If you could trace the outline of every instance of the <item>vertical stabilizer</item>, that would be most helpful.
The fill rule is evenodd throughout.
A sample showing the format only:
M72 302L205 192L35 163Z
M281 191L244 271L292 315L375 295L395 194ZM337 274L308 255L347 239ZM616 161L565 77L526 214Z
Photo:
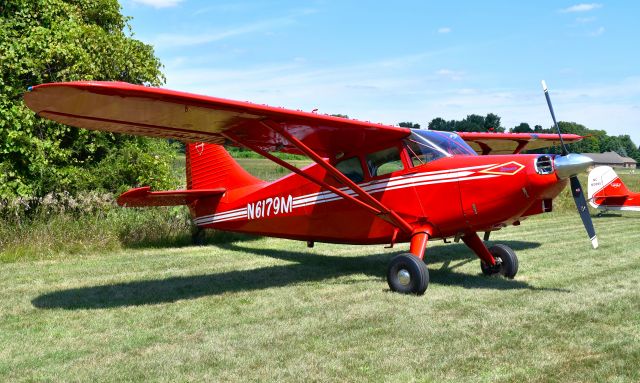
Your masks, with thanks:
M221 145L202 143L189 143L186 148L186 163L187 185L187 189L209 189L223 187L228 190L236 188L256 184L264 182L263 181L251 175L238 164Z
M589 200L593 200L594 198L607 197L624 197L629 195L630 193L626 186L612 168L607 166L600 166L595 168L589 173L588 196Z

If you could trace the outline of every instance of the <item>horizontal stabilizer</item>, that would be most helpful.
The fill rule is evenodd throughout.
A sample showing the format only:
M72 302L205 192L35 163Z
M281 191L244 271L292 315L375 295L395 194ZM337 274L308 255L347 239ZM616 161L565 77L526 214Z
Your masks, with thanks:
M227 190L224 188L202 189L183 190L161 191L151 192L149 186L129 190L118 197L117 202L120 206L131 207L162 206L173 206L190 204L196 200L209 197L221 196Z

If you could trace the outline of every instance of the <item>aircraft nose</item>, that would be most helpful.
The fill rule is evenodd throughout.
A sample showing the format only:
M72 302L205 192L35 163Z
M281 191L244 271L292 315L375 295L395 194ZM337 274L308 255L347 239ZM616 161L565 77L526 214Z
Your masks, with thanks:
M565 156L556 156L554 162L557 176L561 179L565 179L587 170L591 166L595 163L591 158L581 154L571 153Z

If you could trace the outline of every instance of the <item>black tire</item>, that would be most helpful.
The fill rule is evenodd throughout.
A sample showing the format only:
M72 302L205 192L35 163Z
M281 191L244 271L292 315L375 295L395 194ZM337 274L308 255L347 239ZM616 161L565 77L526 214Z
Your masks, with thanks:
M489 265L482 260L481 259L480 264L481 270L484 276L492 276L498 274L500 271L500 266L497 264L493 266Z
M205 243L205 238L206 234L204 229L200 227L196 227L192 229L192 244L196 246L203 246Z
M387 272L387 279L389 286L392 291L404 294L410 294L423 295L427 288L429 281L429 275L428 270L423 261L412 254L401 254L393 258L389 264Z
M500 243L489 248L490 253L496 258L498 269L494 271L498 272L506 278L510 279L514 278L518 271L518 259L515 252L509 247ZM484 268L483 271L484 274Z

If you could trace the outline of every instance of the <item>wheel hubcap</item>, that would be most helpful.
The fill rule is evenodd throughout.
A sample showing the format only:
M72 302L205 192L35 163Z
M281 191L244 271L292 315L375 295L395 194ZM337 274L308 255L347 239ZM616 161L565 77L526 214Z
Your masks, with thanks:
M399 283L404 286L408 286L409 285L411 281L411 277L409 272L405 269L402 269L398 271L397 276Z

